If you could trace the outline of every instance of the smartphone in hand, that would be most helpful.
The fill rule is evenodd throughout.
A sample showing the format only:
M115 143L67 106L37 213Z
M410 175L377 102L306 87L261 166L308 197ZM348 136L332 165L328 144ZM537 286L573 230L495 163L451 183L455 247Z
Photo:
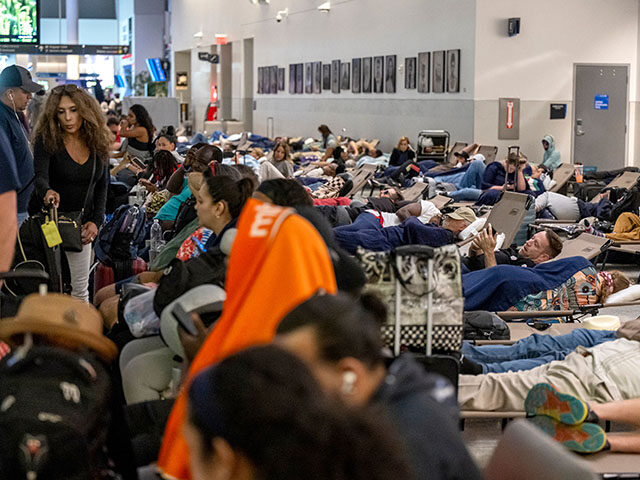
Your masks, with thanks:
M188 333L193 336L197 336L198 332L192 319L189 313L186 312L180 303L176 303L172 310L172 314L180 326L182 328Z

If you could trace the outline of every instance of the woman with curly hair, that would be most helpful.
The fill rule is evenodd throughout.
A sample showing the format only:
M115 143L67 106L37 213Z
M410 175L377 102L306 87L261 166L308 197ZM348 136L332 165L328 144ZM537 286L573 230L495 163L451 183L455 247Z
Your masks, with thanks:
M72 296L88 301L88 285L91 260L91 244L96 237L104 216L109 176L108 161L110 134L97 101L82 89L70 84L55 87L49 95L34 133L35 194L38 201L46 205L53 203L61 212L82 212L82 240L83 248L81 252L66 252L71 275Z

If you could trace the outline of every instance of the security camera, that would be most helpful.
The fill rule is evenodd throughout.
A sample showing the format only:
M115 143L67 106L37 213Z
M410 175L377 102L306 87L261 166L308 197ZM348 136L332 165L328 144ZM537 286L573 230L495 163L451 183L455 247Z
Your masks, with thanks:
M287 18L289 13L289 11L287 7L285 10L278 11L276 15L276 20L278 23L282 22L282 20Z
M321 12L327 13L330 12L331 8L331 2L329 1L327 1L318 6L317 9Z

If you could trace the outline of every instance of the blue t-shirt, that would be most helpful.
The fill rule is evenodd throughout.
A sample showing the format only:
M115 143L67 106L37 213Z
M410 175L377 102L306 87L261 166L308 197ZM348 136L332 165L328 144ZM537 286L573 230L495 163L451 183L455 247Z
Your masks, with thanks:
M6 135L1 129L0 131L0 158L0 194L6 193L6 192L19 190L20 184L17 173L15 161L11 147Z
M187 178L185 176L183 188L180 194L172 196L160 209L154 218L163 221L175 221L180 207L191 195L191 192L188 186Z
M490 188L493 186L503 186L505 183L506 170L501 162L495 161L487 166L483 175L482 189L485 190ZM522 171L525 176L532 174L531 168L528 164ZM508 173L509 181L511 183L515 183L515 173Z
M3 151L11 151L13 155L15 167L19 184L18 190L25 189L18 195L17 204L17 212L22 213L27 211L28 204L34 187L32 182L34 175L34 163L32 154L30 150L26 132L23 125L18 119L15 112L4 103L0 102L0 130L6 135L10 148ZM4 175L4 171L0 174Z

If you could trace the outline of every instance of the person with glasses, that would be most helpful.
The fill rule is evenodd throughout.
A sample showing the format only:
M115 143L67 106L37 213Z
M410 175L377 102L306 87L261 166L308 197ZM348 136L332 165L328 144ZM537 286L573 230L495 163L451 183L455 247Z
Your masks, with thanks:
M24 113L34 93L43 90L41 86L33 80L28 70L18 65L11 65L3 70L0 74L0 129L7 137L9 149L11 153L7 160L11 159L18 178L18 182L15 189L17 196L17 217L18 225L21 225L28 216L28 205L33 189L33 179L34 175L33 158L28 138L27 125L25 121Z
M85 91L70 84L55 87L48 97L34 133L35 185L36 197L41 205L54 205L61 212L82 212L82 240L83 248L81 252L66 252L71 276L72 296L87 301L88 295L89 272L91 263L91 245L97 235L104 218L109 177L108 158L111 136L97 101Z

